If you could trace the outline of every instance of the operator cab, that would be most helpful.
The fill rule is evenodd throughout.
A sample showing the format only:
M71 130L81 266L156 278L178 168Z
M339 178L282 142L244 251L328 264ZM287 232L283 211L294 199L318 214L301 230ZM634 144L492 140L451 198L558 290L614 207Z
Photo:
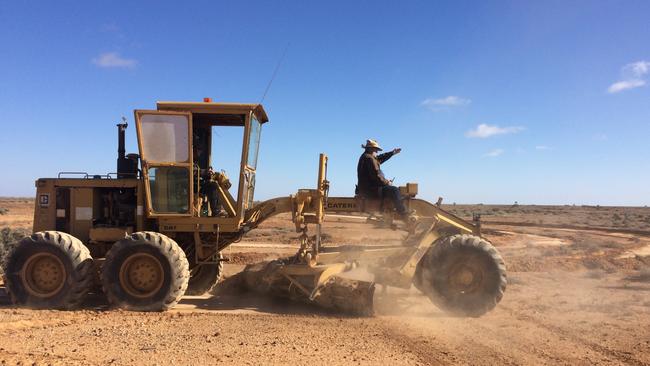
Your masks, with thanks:
M145 189L147 213L149 217L181 216L196 217L217 216L221 219L242 220L245 210L253 206L256 168L262 124L268 122L268 117L260 104L242 104L214 103L207 98L202 102L157 102L157 110L135 110L135 116ZM232 185L224 169L239 171L234 177L236 184Z

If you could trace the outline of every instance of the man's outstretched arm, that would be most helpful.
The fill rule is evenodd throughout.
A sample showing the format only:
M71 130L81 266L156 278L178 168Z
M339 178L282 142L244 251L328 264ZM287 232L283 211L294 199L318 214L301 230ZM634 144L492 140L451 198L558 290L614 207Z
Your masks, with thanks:
M377 154L377 159L380 164L382 164L393 156L401 152L401 148L396 148L391 151L378 155Z

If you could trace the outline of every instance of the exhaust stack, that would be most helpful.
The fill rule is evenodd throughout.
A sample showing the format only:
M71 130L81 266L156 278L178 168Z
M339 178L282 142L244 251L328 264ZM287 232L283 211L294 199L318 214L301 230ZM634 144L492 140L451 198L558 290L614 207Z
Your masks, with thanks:
M118 148L117 169L117 173L118 179L129 178L137 178L137 169L138 159L137 154L130 154L126 157L125 148L125 134L128 124L123 116L123 123L117 124L118 132Z

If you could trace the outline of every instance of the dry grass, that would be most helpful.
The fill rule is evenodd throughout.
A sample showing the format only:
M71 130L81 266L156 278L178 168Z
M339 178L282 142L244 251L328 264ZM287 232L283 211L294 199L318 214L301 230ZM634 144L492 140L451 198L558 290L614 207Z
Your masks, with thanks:
M33 220L34 210L34 198L14 198L0 197L0 227L8 227L12 229L22 228L31 229Z
M614 207L579 205L550 206L532 205L484 205L480 204L472 205L443 205L443 208L466 219L471 219L474 213L481 215L483 221L522 223L541 225L564 225L588 227L593 227L638 230L650 230L650 207Z

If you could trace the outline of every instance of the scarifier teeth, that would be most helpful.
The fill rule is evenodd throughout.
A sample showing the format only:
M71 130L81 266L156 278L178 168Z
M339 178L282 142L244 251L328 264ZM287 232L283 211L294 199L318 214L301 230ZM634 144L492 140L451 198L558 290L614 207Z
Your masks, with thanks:
M335 312L358 316L370 316L374 314L373 301L375 286L374 282L361 281L334 275L327 279L316 288L310 287L306 284L314 281L293 282L286 276L282 274L282 265L280 261L273 261L248 265L242 273L243 277L243 283L247 289L255 292L272 296L288 298L294 301L314 304L322 308Z

